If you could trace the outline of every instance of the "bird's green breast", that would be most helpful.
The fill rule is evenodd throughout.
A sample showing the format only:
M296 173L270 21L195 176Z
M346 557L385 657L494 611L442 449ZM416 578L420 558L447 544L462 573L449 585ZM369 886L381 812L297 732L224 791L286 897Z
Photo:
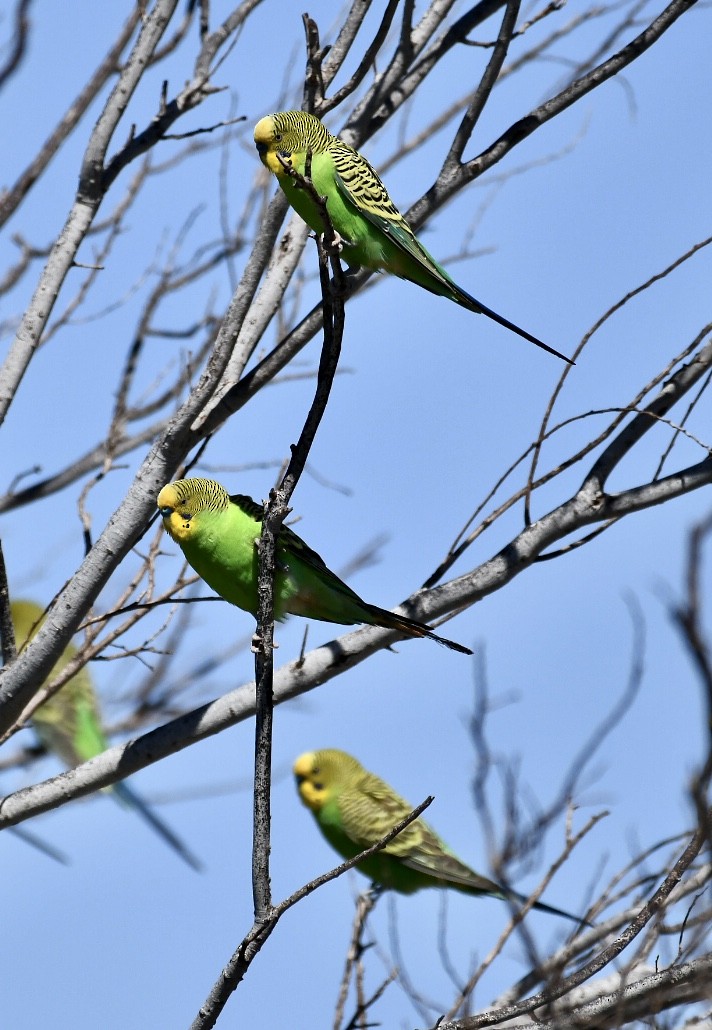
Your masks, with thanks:
M394 246L384 234L375 229L358 208L343 196L336 184L334 163L330 153L312 154L311 179L319 195L327 197L327 208L333 227L342 239L342 256L349 265L369 267L375 270L386 267L393 258ZM286 173L279 177L280 184L290 203L307 224L318 234L324 233L324 226L318 207L305 190L298 187ZM293 165L300 174L305 174L305 155L294 155Z
M313 813L324 836L330 845L345 859L353 857L363 850L363 845L353 839L344 830L341 810L337 799L332 798Z
M232 501L226 510L219 512L201 512L189 537L180 543L189 563L208 585L227 601L256 616L258 606L258 544L262 524ZM277 565L275 579L274 606L275 618L280 619L292 611L290 601L300 588L291 573L290 566L280 554L278 545Z
M224 512L201 512L199 516L195 516L195 525L189 538L180 542L184 553L190 564L209 586L229 602L255 615L257 608L257 554L256 543L260 533L260 525L234 505L230 505Z

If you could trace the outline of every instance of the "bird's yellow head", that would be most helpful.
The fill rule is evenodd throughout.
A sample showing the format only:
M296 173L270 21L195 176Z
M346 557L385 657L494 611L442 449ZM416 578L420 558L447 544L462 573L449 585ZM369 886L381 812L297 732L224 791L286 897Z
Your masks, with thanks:
M275 113L264 117L255 125L254 138L257 150L261 160L269 170L278 176L283 176L287 174L280 158L291 165L293 155L305 155L308 149L315 154L324 151L329 143L330 135L318 118L306 112L292 110Z
M16 648L19 651L29 639L35 635L43 619L45 609L38 604L28 600L20 599L11 601L11 613L15 635Z
M175 541L180 544L190 539L200 524L200 516L206 512L219 512L227 508L230 502L228 493L220 484L213 480L198 478L192 478L169 483L162 488L157 499L157 506L166 530Z
M338 794L343 785L352 781L354 777L364 772L363 768L357 760L347 753L337 749L324 749L304 753L296 759L293 769L299 795L303 803L314 812L318 812L334 795Z

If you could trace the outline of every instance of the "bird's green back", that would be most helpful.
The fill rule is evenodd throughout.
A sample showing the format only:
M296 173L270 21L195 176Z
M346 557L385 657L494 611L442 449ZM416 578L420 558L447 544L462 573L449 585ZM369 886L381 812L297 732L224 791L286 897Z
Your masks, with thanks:
M360 798L347 792L341 792L340 796L332 798L314 815L318 825L328 843L344 858L352 858L384 836L393 826L408 814L410 807L401 814L393 814L393 818L382 819L380 811L367 804L362 804ZM412 849L414 833L412 824L383 849L358 863L358 869L374 883L404 893L411 893L425 886L434 885L433 878L408 867L405 857ZM410 830L410 844L404 845L400 838Z
M84 666L64 686L35 711L32 718L32 724L46 748L61 758L63 762L71 767L89 759L106 749L107 742L102 730L95 692L88 669ZM12 601L11 609L16 638L16 645L19 651L39 627L44 610L34 602L23 600ZM77 654L77 648L69 642L51 672L47 680L55 679Z
M448 886L468 892L479 893L484 889L489 893L496 892L496 885L480 877L459 860L424 819L418 818L407 826L379 852L359 864L361 870L375 881L403 893L411 893L424 887ZM340 789L335 799L343 832L361 851L383 837L414 808L377 775L364 771L357 784Z

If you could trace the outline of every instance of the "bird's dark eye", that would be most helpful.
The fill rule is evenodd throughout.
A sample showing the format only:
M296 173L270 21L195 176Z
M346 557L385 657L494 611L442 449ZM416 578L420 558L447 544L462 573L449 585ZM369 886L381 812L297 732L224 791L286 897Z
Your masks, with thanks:
M282 134L276 133L275 132L274 138L276 142L281 141L282 137Z

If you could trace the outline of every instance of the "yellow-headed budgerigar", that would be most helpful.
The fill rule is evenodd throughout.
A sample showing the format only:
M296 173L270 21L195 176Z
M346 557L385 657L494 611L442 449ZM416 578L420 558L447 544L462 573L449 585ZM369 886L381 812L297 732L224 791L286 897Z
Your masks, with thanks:
M459 286L418 240L410 226L392 201L384 185L371 165L359 152L328 131L321 121L307 112L292 110L269 115L259 120L254 131L255 142L261 161L274 174L292 206L314 231L321 234L325 228L313 198L295 183L284 163L302 175L306 175L307 153L311 155L310 177L318 193L327 198L327 207L332 224L340 239L344 259L352 267L362 266L376 271L383 270L410 281L473 312L484 314L509 330L567 362L573 363L569 358L483 304Z
M225 600L255 615L258 607L257 575L258 565L257 545L261 532L263 507L246 495L230 495L217 481L192 477L167 484L158 495L157 504L165 529L182 550L191 567ZM345 625L361 623L394 629L408 637L429 637L451 649L467 654L473 653L464 646L437 635L427 625L367 603L327 567L322 558L288 527L282 527L277 543L274 605L275 617L280 620L290 614Z
M397 794L385 781L367 770L351 755L335 748L304 753L295 761L294 770L298 792L305 806L309 808L328 843L344 858L350 859L377 842L410 813L414 807ZM459 860L428 824L418 817L382 849L356 865L376 885L409 894L426 887L450 888L472 895L490 896L523 904L527 898L477 873ZM559 909L536 901L533 908L582 923L586 921Z
M102 729L97 700L90 674L86 665L33 713L32 724L44 746L71 769L104 751L108 745ZM172 831L125 782L120 781L107 789L120 801L137 812L183 860L196 870L201 869L201 863ZM41 624L44 612L40 605L28 600L12 601L11 608L18 652ZM48 678L56 678L78 652L74 645L68 644Z

